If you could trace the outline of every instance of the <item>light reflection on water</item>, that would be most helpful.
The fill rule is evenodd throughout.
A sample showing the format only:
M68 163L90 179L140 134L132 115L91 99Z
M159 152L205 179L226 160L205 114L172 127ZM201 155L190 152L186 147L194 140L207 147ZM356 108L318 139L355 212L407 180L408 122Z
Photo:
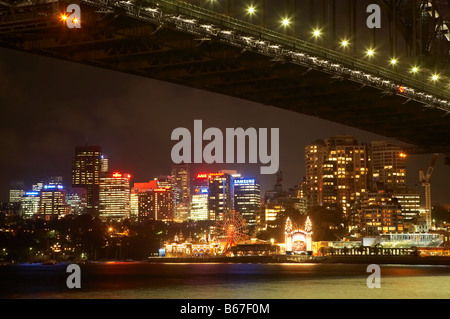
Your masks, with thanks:
M450 266L437 266L381 265L381 289L369 289L366 284L367 276L366 265L345 264L192 264L100 263L81 266L82 289L69 289L64 285L68 275L65 271L67 265L44 266L40 265L18 266L8 266L0 267L0 280L3 298L77 298L162 299L307 299L311 298L376 299L418 298L445 299L450 298Z

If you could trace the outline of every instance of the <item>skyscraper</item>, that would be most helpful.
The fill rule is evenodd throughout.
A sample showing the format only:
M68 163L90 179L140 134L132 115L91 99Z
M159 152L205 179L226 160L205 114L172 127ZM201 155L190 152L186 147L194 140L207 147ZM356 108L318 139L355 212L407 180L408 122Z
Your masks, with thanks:
M232 183L232 176L222 172L217 173L212 173L208 174L208 200L209 220L223 220L224 215L232 212L233 208Z
M104 158L102 160L102 150L100 146L79 146L75 148L75 155L72 160L72 188L79 188L81 187L86 189L86 208L90 211L94 211L98 209L99 201L99 191L100 175L103 170L101 169L107 169Z
M175 213L179 220L183 220L183 217L187 218L189 216L184 216L189 209L190 203L190 169L189 164L178 164L172 166L171 173L173 183L175 192L175 199L176 209Z
M368 190L368 161L366 147L365 145L360 145L355 137L347 135L339 135L323 140L317 141L305 148L306 180L306 192L309 207L314 206L324 206L336 204L346 213L353 201Z
M99 189L99 208L100 216L107 219L122 220L130 217L130 181L131 175L118 172L112 173L102 173L100 178Z
M258 212L259 214L261 197L260 190L260 186L256 179L252 178L238 178L233 180L234 196L234 210L240 213L247 224L250 228L254 228L256 225L256 219Z
M190 212L190 219L195 221L200 220L208 220L209 215L208 212L208 187L199 187L194 189L191 197Z

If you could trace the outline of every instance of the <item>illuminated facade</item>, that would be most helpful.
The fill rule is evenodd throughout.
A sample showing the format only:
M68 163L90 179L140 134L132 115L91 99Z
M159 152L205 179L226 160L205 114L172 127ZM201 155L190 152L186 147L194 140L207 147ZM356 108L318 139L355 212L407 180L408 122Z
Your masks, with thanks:
M312 253L313 248L312 241L312 224L310 219L308 215L306 222L304 230L294 227L289 217L287 219L285 225L285 251L287 255L294 254L303 254Z
M380 191L376 193L369 193L361 200L361 204L359 212L360 218L360 230L363 235L368 236L377 236L385 233L398 232L403 232L403 224L401 212L401 207L397 200L395 200L391 194Z
M325 140L319 140L305 148L305 158L306 172L305 189L308 206L326 206L332 204L336 204L341 207L345 214L347 213L352 202L368 190L368 157L365 145L360 145L355 137L344 135L338 135Z
M220 247L219 243L210 243L204 242L194 243L187 242L183 243L176 243L166 244L164 248L166 257L205 257L214 256L218 255L220 251Z
M66 194L66 201L69 206L70 206L71 212L72 213L78 215L83 214L85 211L87 204L87 192L85 188L71 188Z
M102 159L102 150L100 146L80 146L75 148L75 155L72 160L72 188L85 188L87 193L86 204L87 209L92 210L98 209L99 203L99 193L100 175L107 167L104 156Z
M403 193L393 193L393 197L397 200L401 207L401 212L402 218L404 222L413 220L419 217L421 209L421 203L420 194L416 193L408 192Z
M260 202L261 198L260 190L260 186L255 179L251 178L237 178L233 180L234 200L234 210L240 213L248 226L251 228L255 228L257 221L257 215L260 209Z
M285 211L285 207L283 205L275 203L269 203L265 205L265 220L266 228L270 227L271 222L274 222L277 218L278 214L279 214Z
M139 221L149 220L153 220L172 221L175 219L174 200L174 195L170 188L155 188L138 194L139 216Z
M172 165L171 172L175 195L175 205L176 203L175 211L175 215L177 220L181 221L185 220L189 217L190 199L190 168L189 164L178 164L176 165Z
M12 203L19 203L24 195L25 195L25 185L23 182L19 181L16 181L11 183L9 193L9 202Z
M199 188L195 188L193 193L191 197L190 212L190 219L195 221L200 220L208 220L209 216L208 203L208 187L201 187Z
M174 194L172 190L168 188L161 188L153 190L154 200L154 207L155 215L157 220L168 221L172 221L175 219Z
M406 155L400 146L384 141L375 141L370 144L370 165L372 182L371 186L373 190L381 189L387 191L399 192L406 189Z
M20 208L21 216L26 219L30 219L31 218L39 212L40 198L40 192L38 191L31 191L29 192L25 192L25 194L22 198L20 204L21 202Z
M66 193L62 185L44 185L43 189L40 193L40 198L38 214L41 217L47 220L57 217L56 218L62 217L70 213L70 208L66 202Z
M130 206L130 181L131 175L117 172L112 173L102 173L100 178L99 191L99 207L100 217L107 219L112 219L119 220L129 218L131 213Z
M230 213L233 209L233 199L232 180L232 176L228 174L223 173L212 173L208 174L208 202L209 220L223 220L225 214Z

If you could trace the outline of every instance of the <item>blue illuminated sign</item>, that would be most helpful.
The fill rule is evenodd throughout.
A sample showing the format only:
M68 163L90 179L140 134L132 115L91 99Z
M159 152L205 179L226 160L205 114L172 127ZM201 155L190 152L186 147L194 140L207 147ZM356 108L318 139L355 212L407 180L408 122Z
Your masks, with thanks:
M208 189L206 188L202 188L200 192L204 194L204 193L208 193Z
M237 185L254 184L255 184L255 179L238 179L233 182Z
M35 196L39 195L39 192L34 191L32 192L26 192L25 195L30 196Z
M56 189L54 188L62 189L64 188L63 185L46 185L45 184L44 189Z

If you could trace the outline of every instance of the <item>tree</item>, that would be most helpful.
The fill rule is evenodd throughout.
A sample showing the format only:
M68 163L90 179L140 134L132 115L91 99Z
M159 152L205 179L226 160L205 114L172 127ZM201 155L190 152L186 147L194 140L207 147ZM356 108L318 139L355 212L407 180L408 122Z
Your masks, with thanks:
M310 209L308 214L310 217L312 223L313 233L313 241L333 241L341 239L345 234L344 221L344 217L342 209L338 207L333 207L315 206Z

